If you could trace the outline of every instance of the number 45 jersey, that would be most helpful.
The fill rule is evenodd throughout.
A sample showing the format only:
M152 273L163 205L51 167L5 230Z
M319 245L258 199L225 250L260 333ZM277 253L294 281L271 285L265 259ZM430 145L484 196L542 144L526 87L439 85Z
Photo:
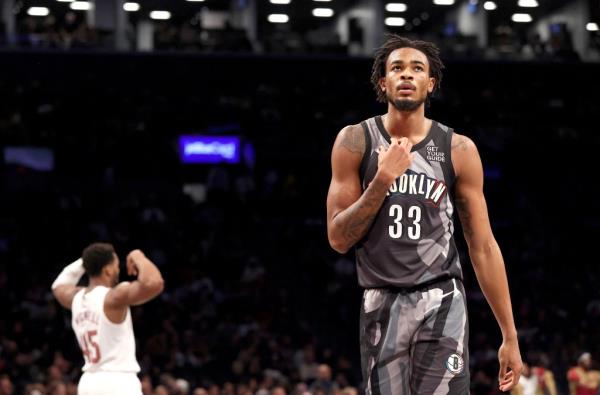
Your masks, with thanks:
M104 312L104 300L110 288L102 286L96 286L88 292L84 289L78 292L75 296L72 303L72 326L83 354L85 362L83 372L131 372L136 373L141 370L136 359L136 351L135 340L130 309L128 308L125 320L121 323L113 323L106 316Z
M411 148L414 158L409 169L392 184L382 205L369 231L356 246L356 258L359 284L365 288L388 287L410 288L450 277L462 279L461 265L453 237L453 203L450 192L454 182L454 171L451 159L451 142L453 130L433 120L426 138ZM388 149L391 143L390 136L384 126L380 115L360 123L365 131L366 147L360 170L363 192L375 176L378 166L378 153L380 148Z

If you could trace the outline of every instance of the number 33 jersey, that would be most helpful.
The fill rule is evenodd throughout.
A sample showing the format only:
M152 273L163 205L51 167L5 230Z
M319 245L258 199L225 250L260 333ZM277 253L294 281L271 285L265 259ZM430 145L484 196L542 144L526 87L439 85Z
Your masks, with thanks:
M392 184L372 225L365 237L356 246L356 258L359 284L364 288L387 287L409 288L449 277L463 279L459 258L453 237L453 203L450 192L454 182L454 171L451 159L451 142L453 130L433 120L426 138L412 147L413 160L407 171ZM365 135L366 147L360 169L363 192L377 173L379 151L388 149L391 143L390 136L384 127L381 115L361 122Z
M75 296L72 303L72 326L83 354L85 362L83 372L139 372L140 368L136 358L136 351L135 340L130 309L128 308L125 320L119 324L109 321L104 312L104 300L110 288L102 286L97 286L88 292L84 289L78 292Z

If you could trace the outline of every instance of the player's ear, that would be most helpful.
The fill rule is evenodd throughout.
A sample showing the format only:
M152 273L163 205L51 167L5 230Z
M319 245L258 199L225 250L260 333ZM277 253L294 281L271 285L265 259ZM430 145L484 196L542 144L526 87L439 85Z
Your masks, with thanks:
M381 77L379 81L379 86L382 92L386 92L385 84L386 80L385 77Z
M431 93L432 93L435 87L436 83L436 79L432 77L429 78L428 88L428 92Z
M112 266L114 265L107 264L109 265L105 265L102 269L102 274L105 276L112 276Z

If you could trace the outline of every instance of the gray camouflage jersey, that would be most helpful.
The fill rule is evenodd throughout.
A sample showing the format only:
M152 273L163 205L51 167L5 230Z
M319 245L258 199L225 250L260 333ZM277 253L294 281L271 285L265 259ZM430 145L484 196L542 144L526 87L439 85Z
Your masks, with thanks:
M451 142L453 130L433 120L428 136L412 148L415 157L408 170L393 183L369 231L356 246L356 258L359 284L365 288L388 287L411 288L451 277L462 279L462 271L453 236L453 203L451 192L455 177L451 157ZM366 148L360 168L362 187L364 191L376 175L378 164L378 147L388 148L391 141L379 115L361 123L365 132Z

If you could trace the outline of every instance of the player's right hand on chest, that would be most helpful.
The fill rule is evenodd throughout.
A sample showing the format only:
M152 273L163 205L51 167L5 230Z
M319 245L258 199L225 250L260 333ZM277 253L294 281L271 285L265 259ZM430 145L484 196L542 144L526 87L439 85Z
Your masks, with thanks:
M411 153L412 143L406 138L402 138L398 139L393 137L390 145L387 150L382 147L378 148L378 171L387 180L391 183L397 178L401 176L410 166L412 162L414 154Z

